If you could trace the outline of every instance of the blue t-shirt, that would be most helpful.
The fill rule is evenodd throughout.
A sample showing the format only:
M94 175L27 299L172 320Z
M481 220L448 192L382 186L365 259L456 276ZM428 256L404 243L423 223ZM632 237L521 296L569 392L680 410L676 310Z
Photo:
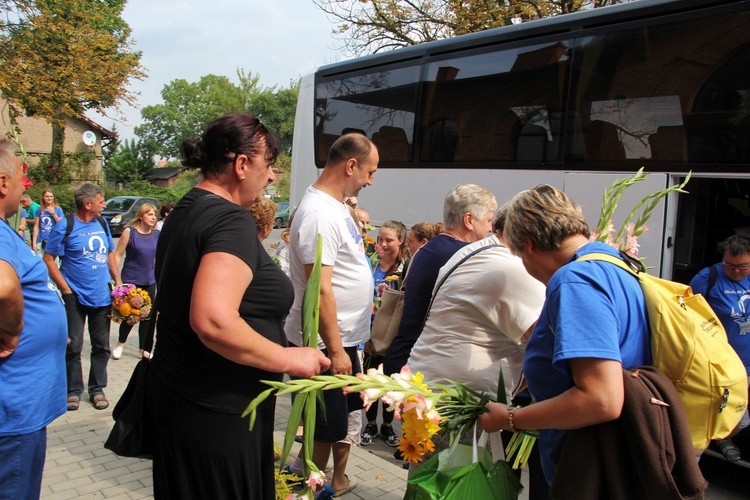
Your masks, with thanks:
M67 322L64 308L49 277L47 269L43 262L6 223L0 221L0 259L11 265L16 272L21 284L24 306L24 325L17 348L9 357L0 359L0 436L24 435L42 429L67 410L66 402L67 390L65 356L67 341Z
M630 274L610 263L599 261L574 261L579 257L594 252L618 255L617 251L604 243L591 243L585 245L574 254L570 262L555 272L547 285L546 300L539 319L527 344L523 367L530 390L537 402L558 396L574 385L567 360L579 358L592 358L620 361L625 368L649 364L651 360L649 329L645 300L638 281ZM546 478L551 484L555 471L555 465L549 455L566 431L550 429L540 430L540 453Z
M108 255L115 247L111 234L105 230L97 219L87 223L80 221L77 217L73 217L74 227L65 245L62 240L67 228L67 219L60 220L51 230L45 252L52 255L61 257L61 272L81 305L94 308L107 306L111 304L111 299L109 289L107 285L110 280L110 275L108 265Z
M28 216L28 212L25 208L21 208L20 213L20 218L24 218L25 220ZM25 242L26 240L27 231L23 231L21 235ZM27 223L27 230L28 228L28 221Z
M38 242L47 241L49 237L49 234L55 224L55 220L52 215L52 213L45 209L46 210L42 211L39 217L39 223ZM54 207L54 213L59 217L64 217L64 213L61 207Z
M747 374L750 375L750 327L750 276L738 281L734 281L729 278L724 271L721 262L712 266L717 268L717 278L716 282L706 298L727 332L729 342L745 365ZM690 282L690 286L695 293L700 293L705 296L708 283L709 267L700 271Z

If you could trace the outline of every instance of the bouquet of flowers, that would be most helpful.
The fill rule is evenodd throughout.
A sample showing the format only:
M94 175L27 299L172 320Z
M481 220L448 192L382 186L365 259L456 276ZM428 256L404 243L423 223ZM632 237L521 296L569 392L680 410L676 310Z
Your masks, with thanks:
M302 447L304 478L301 485L302 490L295 494L290 494L290 479L279 471L276 476L277 498L313 499L316 490L325 484L325 475L312 461L313 435L318 401L322 402L322 390L343 389L346 393L359 392L367 408L381 397L403 422L404 436L400 439L399 448L408 461L421 462L424 454L435 450L431 437L442 428L449 430L454 440L462 430L474 424L479 416L487 411L486 404L491 400L487 394L477 392L460 383L452 382L448 385L432 384L425 382L421 373L412 374L407 368L389 377L384 374L381 366L377 369L370 369L366 374L325 376L321 375L306 379L296 379L286 382L262 381L271 387L252 400L241 417L249 416L249 426L252 431L257 414L257 407L272 394L280 395L296 393L288 422L280 457L281 468L290 454L300 419L304 421ZM317 347L320 298L320 274L322 255L322 237L318 235L316 259L305 289L302 311L303 346ZM511 447L516 442L517 455L516 467L525 465L536 437L535 432L524 432L511 442Z
M345 393L359 392L367 409L374 402L381 398L402 422L403 434L398 447L406 461L420 463L425 453L434 451L434 444L431 439L442 427L448 430L453 441L464 430L473 426L479 416L487 411L485 406L490 400L489 395L475 391L460 383L451 381L450 386L425 382L422 373L413 373L405 366L401 372L387 376L382 372L382 365L377 369L369 369L366 374L325 376L321 375L308 379L297 379L286 382L262 381L271 387L251 402L243 415L250 415L251 430L257 406L273 393L277 391L277 396L291 393L308 394L317 390L343 389ZM514 467L524 467L537 433L530 431L521 431L510 445L509 450L518 451Z
M112 299L110 318L116 323L124 321L131 325L135 325L144 317L148 317L151 311L151 299L148 292L131 284L125 284L120 286L115 287L111 293Z

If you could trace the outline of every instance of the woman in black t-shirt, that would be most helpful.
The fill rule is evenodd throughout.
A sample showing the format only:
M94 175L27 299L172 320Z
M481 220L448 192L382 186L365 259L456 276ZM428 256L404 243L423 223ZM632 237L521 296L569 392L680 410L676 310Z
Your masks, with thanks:
M274 398L270 398L261 406L253 431L248 431L248 422L240 417L249 402L265 388L259 380L281 380L283 372L298 377L309 377L328 369L329 360L317 349L289 348L281 324L293 302L293 288L288 278L275 264L258 240L255 223L247 208L260 199L266 185L275 179L271 168L279 151L276 140L259 120L248 113L222 116L210 124L199 141L186 140L182 146L185 166L200 168L204 179L176 205L162 231L157 249L155 273L158 278L158 340L150 368L145 400L153 426L154 453L153 466L155 498L219 498L274 499L273 438Z

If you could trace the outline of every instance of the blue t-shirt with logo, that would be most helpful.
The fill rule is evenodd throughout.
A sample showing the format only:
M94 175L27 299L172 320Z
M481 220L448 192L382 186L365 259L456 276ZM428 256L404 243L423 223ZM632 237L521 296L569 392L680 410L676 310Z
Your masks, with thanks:
M690 286L695 293L700 293L705 297L726 330L729 342L745 365L747 374L750 375L750 275L739 281L732 281L724 272L721 262L712 266L717 268L717 279L707 297L705 293L708 285L709 267L703 269L691 280Z
M0 436L10 436L27 434L42 429L67 410L66 400L67 390L65 356L67 341L67 323L64 307L49 277L47 269L43 262L7 223L0 222L0 259L8 263L18 275L23 296L24 310L24 324L16 350L9 356L0 360Z
M39 217L39 224L38 241L47 241L49 237L49 234L55 224L55 220L51 213L46 209L42 211ZM64 217L64 213L61 207L54 207L54 213L59 217Z
M61 257L61 273L75 294L80 304L87 307L103 307L111 304L111 299L108 284L110 276L108 265L108 254L116 248L109 231L105 231L99 220L95 219L87 223L80 221L77 217L73 217L74 227L64 245L62 241L67 228L67 219L60 220L50 231L45 253Z

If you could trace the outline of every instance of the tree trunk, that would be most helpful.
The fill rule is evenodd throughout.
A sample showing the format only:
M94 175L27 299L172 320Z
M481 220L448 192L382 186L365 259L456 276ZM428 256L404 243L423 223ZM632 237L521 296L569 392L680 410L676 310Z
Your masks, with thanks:
M56 179L60 179L62 176L64 165L64 158L65 122L63 118L61 121L56 121L51 124L52 128L52 142L48 166L47 167L50 172Z

